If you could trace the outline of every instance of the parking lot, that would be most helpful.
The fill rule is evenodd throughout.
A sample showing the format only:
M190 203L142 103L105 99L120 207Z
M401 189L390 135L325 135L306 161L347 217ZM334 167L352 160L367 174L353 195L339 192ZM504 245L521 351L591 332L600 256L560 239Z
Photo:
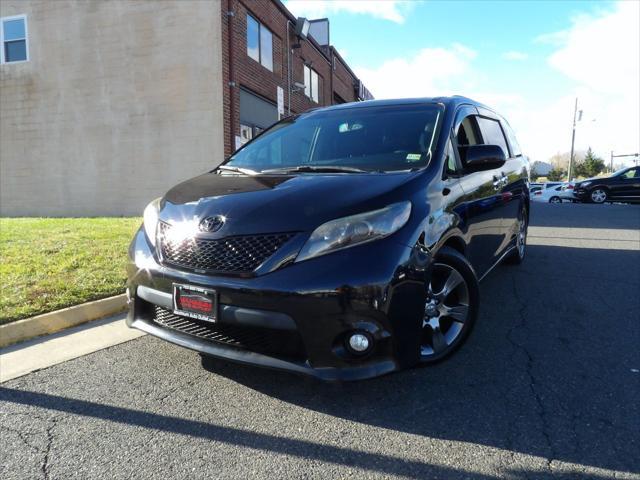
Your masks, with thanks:
M479 321L467 344L453 357L433 367L411 370L364 382L341 384L326 384L288 374L211 360L202 365L200 355L147 336L28 375L0 385L1 453L0 477L7 479L44 478L391 478L640 478L640 205L534 204L532 210L527 258L521 267L499 266L481 285L482 301Z

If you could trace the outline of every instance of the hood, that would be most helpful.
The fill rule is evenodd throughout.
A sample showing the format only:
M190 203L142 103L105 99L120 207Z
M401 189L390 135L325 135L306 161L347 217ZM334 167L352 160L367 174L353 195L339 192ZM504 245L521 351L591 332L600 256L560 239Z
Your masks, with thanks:
M220 174L211 172L181 183L167 192L159 218L167 223L175 223L182 220L197 221L208 216L223 215L226 220L221 232L224 236L260 233L310 231L326 221L354 214L377 209L407 198L408 194L401 195L397 192L398 188L417 176L418 172L355 174L339 174L265 175L249 176Z

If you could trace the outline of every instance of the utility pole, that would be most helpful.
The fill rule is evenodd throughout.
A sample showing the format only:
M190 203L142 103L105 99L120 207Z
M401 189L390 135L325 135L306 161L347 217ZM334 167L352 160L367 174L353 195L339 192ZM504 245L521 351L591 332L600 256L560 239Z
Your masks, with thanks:
M612 149L610 155L611 155L610 160L610 173L613 173L613 166L614 152Z
M574 158L575 135L576 127L576 122L581 120L583 111L581 109L578 114L578 106L578 98L576 97L574 109L572 139L570 156L567 175L567 181L571 182L571 177L572 173Z
M628 154L624 154L614 155L614 151L611 151L611 156L610 165L611 173L613 173L613 160L614 158L635 157L634 164L638 165L637 164L639 156L640 158L640 153Z

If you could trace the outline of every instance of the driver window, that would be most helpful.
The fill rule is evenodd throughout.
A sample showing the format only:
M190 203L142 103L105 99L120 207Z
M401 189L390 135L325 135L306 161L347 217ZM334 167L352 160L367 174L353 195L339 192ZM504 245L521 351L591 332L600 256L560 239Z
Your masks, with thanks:
M476 134L476 128L474 127L475 121L472 116L467 116L462 122L459 127L456 139L459 148L464 146L475 145L479 143L478 138Z
M466 147L479 144L480 142L480 138L476 121L475 116L469 114L460 124L456 136L456 141L459 157L464 165L466 157Z
M639 177L640 171L640 170L636 169L632 169L630 170L621 176L626 179L634 179Z

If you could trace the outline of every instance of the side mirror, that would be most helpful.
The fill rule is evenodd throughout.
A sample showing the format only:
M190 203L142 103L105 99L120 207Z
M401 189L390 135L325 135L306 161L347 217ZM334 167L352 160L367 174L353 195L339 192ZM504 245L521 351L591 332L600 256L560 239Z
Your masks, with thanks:
M506 160L506 156L502 148L497 145L486 145L480 144L478 145L472 145L461 148L462 161L466 172L470 173L473 172L484 171L499 168L505 164Z

